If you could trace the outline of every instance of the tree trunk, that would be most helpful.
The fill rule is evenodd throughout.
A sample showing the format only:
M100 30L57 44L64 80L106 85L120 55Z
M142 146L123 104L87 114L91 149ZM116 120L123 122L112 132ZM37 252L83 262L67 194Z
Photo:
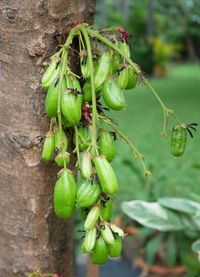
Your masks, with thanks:
M53 212L53 191L58 169L53 162L46 163L41 160L42 144L38 142L36 136L44 136L49 127L49 119L44 113L44 103L45 95L40 86L43 71L41 63L54 53L59 43L63 43L70 29L79 23L84 22L92 23L95 10L95 0L4 0L0 0L0 79L1 83L0 94L1 129L0 140L0 173L1 177L0 212L0 276L4 277L19 276L26 276L37 269L43 272L50 272L60 274L67 277L73 276L73 247L72 243L73 235L73 219L65 220L59 219ZM74 172L74 162L69 166ZM68 151L72 150L70 145Z

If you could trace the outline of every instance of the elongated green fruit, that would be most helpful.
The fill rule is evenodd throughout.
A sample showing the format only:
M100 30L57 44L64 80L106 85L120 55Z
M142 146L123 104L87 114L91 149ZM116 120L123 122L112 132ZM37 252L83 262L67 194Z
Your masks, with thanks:
M54 154L55 144L55 140L54 136L52 132L48 132L46 135L46 136L43 147L42 156L43 160L48 161L52 159L50 158L52 158Z
M100 181L100 183L104 192L105 192L112 195L116 193L118 189L118 184L116 176L111 166L105 157L99 155L94 158L94 162L97 174Z
M129 74L129 68L127 64L123 63L121 66L121 70L119 75L118 78L118 85L121 89L125 89L126 88L128 84Z
M60 152L56 155L55 160L56 164L60 167L64 167L64 162L65 160L65 165L68 165L70 161L70 154L67 152Z
M100 195L101 191L100 185L95 181L94 180L92 184L90 179L89 181L89 179L82 183L77 192L77 204L82 207L88 207L93 205L96 204L97 201Z
M81 127L78 127L79 138L78 136L79 143L79 150L82 151L83 151L88 148L88 147L91 142L91 135L90 131L88 127L80 126ZM76 138L74 133L73 137L73 141L76 146Z
M83 99L82 91L81 88L80 84L78 80L75 76L71 75L68 75L67 81L68 79L68 85L69 85L68 87L73 89L77 91L78 93L76 98L77 98L80 104L81 105L82 105Z
M118 235L123 238L125 235L123 230L114 224L113 223L109 223L109 227L110 227L112 231Z
M61 176L57 181L54 190L54 208L56 215L62 218L70 218L74 210L75 206L75 200L77 189L76 183L74 177L69 169L64 169L62 172Z
M105 242L103 238L100 236L96 241L95 248L94 246L94 250L91 254L91 259L93 264L105 264L107 262L108 258L108 247Z
M128 57L130 58L130 48L128 44L124 41L120 41L119 43L119 47L122 52Z
M85 151L82 156L81 159L81 173L82 177L86 179L90 178L93 172L91 158L90 153L87 151Z
M113 235L111 230L106 222L101 223L103 222L100 223L101 227L101 234L105 242L109 245L110 245L114 244L115 240L114 236Z
M105 221L110 221L112 214L112 200L110 199L107 201L103 201L105 202L101 201L100 204L100 212L101 218Z
M114 141L113 136L108 132L107 131L102 129L99 138L98 142L99 150L99 154L105 156L110 163L114 158L115 156L115 152Z
M91 209L87 216L86 221L85 219L84 229L86 230L90 230L96 223L96 222L98 219L100 215L100 209L99 205L94 205Z
M90 210L90 208L86 207L81 207L80 214L82 219L85 220L86 219L88 214Z
M119 70L120 66L120 59L119 55L118 55L114 53L112 53L112 64L111 69L112 67L112 73L110 74L113 74L117 72Z
M52 117L57 117L58 99L58 83L57 78L50 86L47 93L45 101L45 106L47 114ZM66 85L66 81L67 80L63 79L62 88L62 93L66 90L67 86Z
M61 109L62 113L66 119L70 122L74 124L79 122L81 118L82 115L81 110L81 104L78 97L69 89L68 89L63 93L61 101Z
M94 78L95 89L99 90L108 76L110 72L111 60L111 53L108 51L104 51L99 59L99 61L97 67L95 71Z
M83 253L87 253L87 251L84 244L84 240L81 247L81 249Z
M57 77L59 74L60 67L61 66L57 65L59 61L58 57L57 59L56 57L55 60L54 58L48 67L42 78L42 87L47 89Z
M69 121L62 115L61 116L62 124L63 126L68 128L74 126L74 123L73 123Z
M55 130L55 149L58 150L62 151L66 151L68 146L68 140L66 135L64 131L62 129L62 139L61 136L60 131L57 127Z
M84 94L83 95L83 102L91 102L92 100L92 94L91 87L91 83L90 81L86 81L84 84L82 89ZM96 91L96 98L100 96L101 92L100 90L98 91Z
M125 89L132 89L136 86L137 82L137 76L133 71L131 67L129 65L128 70L128 81L127 85Z
M90 77L90 67L89 65L87 55L88 57L87 52L87 50L82 50L80 53L80 64L81 72L84 78L86 79Z
M84 245L85 249L87 252L91 252L94 249L96 241L97 232L95 227L93 227L93 228L86 232L86 235L84 241Z
M125 101L124 97L123 92L118 85L115 79L114 80L114 76L110 76L105 82L103 87L102 94L104 100L108 107L114 110L121 110L123 109L125 105Z
M115 240L113 244L108 246L108 252L111 257L118 257L121 253L122 247L122 243L120 237L116 235L115 238Z
M185 124L179 124L175 126L172 131L171 142L171 151L172 155L176 156L178 157L183 155L186 147L187 137L187 130Z

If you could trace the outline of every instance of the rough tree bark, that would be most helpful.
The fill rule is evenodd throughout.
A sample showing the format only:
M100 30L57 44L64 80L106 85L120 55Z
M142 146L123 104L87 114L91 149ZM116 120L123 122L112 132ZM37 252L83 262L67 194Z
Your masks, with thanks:
M1 117L0 126L1 130L0 139L0 173L1 177L0 188L1 192L0 197L0 276L26 276L37 269L43 272L51 272L70 277L74 275L72 268L73 260L72 256L73 220L62 220L56 217L53 211L53 189L58 169L53 162L47 163L41 161L41 153L42 145L37 141L36 136L44 136L49 127L49 118L44 115L44 103L45 95L40 86L40 82L43 71L41 65L43 61L52 55L58 45L57 39L62 42L71 28L77 24L83 22L92 23L95 10L95 0L0 0L0 61L1 69L0 80L1 84L0 91L0 107ZM72 162L70 169L74 170Z

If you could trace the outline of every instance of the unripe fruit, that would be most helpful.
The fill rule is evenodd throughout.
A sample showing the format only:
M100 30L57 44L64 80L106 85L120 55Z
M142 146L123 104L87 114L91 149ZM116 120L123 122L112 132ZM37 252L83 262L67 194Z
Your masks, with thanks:
M128 57L130 58L130 48L128 44L124 41L120 41L119 43L119 47L122 52Z
M176 156L178 157L183 155L186 147L187 137L187 130L185 124L179 124L175 126L172 131L171 142L171 151L172 155Z
M66 151L68 146L68 140L66 135L64 131L63 132L63 129L61 133L60 131L57 127L55 130L55 147L56 151L57 149L61 151Z
M122 247L122 243L120 237L116 235L115 238L115 240L113 244L108 246L108 252L111 257L118 257L121 253Z
M78 129L79 137L78 135L79 145L79 150L82 151L83 151L88 148L88 147L91 142L91 135L90 131L88 127L81 126L76 129ZM73 137L73 141L76 146L76 137L74 133Z
M65 165L68 165L70 161L70 154L67 152L61 152L57 154L55 158L55 160L56 164L60 167L64 167L64 162L65 160Z
M104 202L102 200L100 203L100 212L101 218L105 221L110 221L110 219L112 215L112 200L110 199Z
M129 65L128 72L128 83L125 89L132 89L136 86L137 82L137 76L133 71L133 70Z
M114 224L113 223L109 223L109 227L110 227L112 231L118 235L123 238L125 235L123 230Z
M106 222L102 222L100 223L101 227L101 234L105 242L109 245L113 244L115 240L115 239L111 230Z
M54 208L56 215L62 218L70 218L74 210L75 206L75 200L77 189L76 183L74 177L69 169L63 169L62 172L61 176L56 182L54 190Z
M109 51L104 51L99 59L97 67L95 71L94 77L94 81L95 89L99 90L108 76L110 72L111 60L111 53Z
M105 82L103 87L102 94L104 100L108 107L114 110L118 110L118 111L123 109L125 105L125 101L124 97L123 92L118 85L116 81L113 76L110 76Z
M82 50L80 54L80 64L81 72L84 78L86 79L90 77L90 68L88 60L87 50Z
M93 227L93 228L86 232L86 235L84 241L84 246L86 251L89 252L93 250L95 246L96 241L97 231L95 227Z
M47 89L57 77L59 74L59 72L60 68L58 64L59 60L60 59L56 58L54 59L53 59L47 69L42 78L42 87Z
M92 184L90 179L89 181L89 179L82 183L77 192L77 204L82 207L86 207L94 205L97 201L100 195L101 191L100 185L95 181L94 180Z
M85 230L89 230L94 226L100 215L100 207L98 205L94 205L96 206L93 206L88 214L86 219L85 221L84 228Z
M55 140L54 136L52 132L48 132L46 135L46 136L43 147L42 156L43 160L48 161L52 159L50 158L52 158L54 154L55 144Z
M93 172L91 159L90 154L89 152L85 151L82 156L81 159L81 173L82 177L86 179L90 178Z
M107 160L104 156L99 156L99 155L94 158L94 162L97 174L100 181L100 183L104 192L105 192L112 195L116 193L118 189L118 184L116 176L111 166Z
M91 254L91 259L93 264L105 264L107 262L108 256L108 247L105 242L103 238L101 237L100 237L96 240L96 244L95 245L94 250Z
M125 89L126 88L128 84L129 74L129 68L127 64L122 64L121 67L122 67L120 73L118 77L118 85L121 89Z
M99 154L105 156L110 163L114 158L115 156L115 152L114 141L113 136L108 132L107 131L102 129L100 134L98 142L98 146Z

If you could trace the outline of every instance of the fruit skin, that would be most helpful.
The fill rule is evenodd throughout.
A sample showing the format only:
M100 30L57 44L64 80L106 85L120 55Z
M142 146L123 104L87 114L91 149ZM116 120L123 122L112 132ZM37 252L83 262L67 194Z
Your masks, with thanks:
M55 158L55 160L56 164L60 167L64 167L64 162L65 160L65 165L68 165L70 161L70 154L67 152L60 152Z
M60 131L57 127L55 130L55 147L56 151L57 149L61 151L66 151L68 146L68 140L66 135L64 131L62 129L62 140L61 138ZM62 146L61 144L62 142Z
M55 144L55 140L54 136L52 132L50 132L46 134L46 136L43 147L42 156L43 160L48 161L52 159L50 158L52 158L54 154Z
M101 200L100 205L100 214L103 220L108 222L109 221L110 221L112 214L112 200L110 199L107 201L106 202L103 206L103 202Z
M95 204L96 204L98 198L99 198L101 191L100 185L95 181L94 180L92 184L90 179L89 181L89 179L82 183L77 192L77 204L82 207L86 207L91 206Z
M108 247L105 242L104 239L100 236L96 241L96 242L93 252L91 254L91 259L93 264L105 264L107 262L108 256Z
M124 41L120 41L119 43L119 47L122 52L128 57L130 58L130 48L128 44Z
M108 246L108 252L111 257L118 257L121 253L122 247L122 243L120 237L116 235L115 238L115 240L113 244Z
M81 207L80 214L82 219L85 220L87 217L88 212L89 214L90 208L86 207L85 209L85 207Z
M171 151L172 155L176 156L178 157L183 155L185 150L187 139L187 130L185 124L179 124L175 126L172 131L171 142Z
M61 176L56 182L54 190L54 210L57 216L61 217L62 218L70 218L74 210L75 206L75 200L77 189L76 183L73 175L70 170L66 169L65 168L62 172Z
M91 136L90 129L87 127L82 126L78 127L78 133L80 133L80 136L78 137L79 141L79 150L82 151L83 151L88 148L88 147L91 142ZM76 137L74 133L73 137L73 141L76 146Z
M100 183L104 192L105 192L112 195L116 193L118 189L118 184L116 176L113 169L105 157L99 155L94 158L94 162L97 174L100 181Z
M135 88L135 87L137 83L137 76L133 71L131 67L129 65L128 72L128 83L125 89L131 89Z
M88 252L89 252L93 250L95 246L96 241L97 231L95 227L93 227L93 228L86 232L86 235L84 241L84 247L87 253Z
M108 107L114 110L118 110L118 111L123 109L125 105L125 101L124 97L123 92L118 85L116 81L113 76L110 76L105 82L103 87L102 94L104 100Z
M75 124L71 122L69 122L61 113L62 126L63 124L63 126L68 128L73 126Z
M109 245L110 245L114 244L115 240L115 239L111 230L106 222L102 223L100 223L102 227L101 228L101 234L105 242Z
M114 141L113 136L108 132L105 130L101 130L101 133L99 137L98 144L99 150L99 154L105 156L110 163L114 158L115 156L115 152Z
M56 84L57 80L57 78L50 86L47 93L45 101L45 106L47 114L52 117L57 117L58 99L58 84ZM62 94L66 89L67 87L65 79L63 79L62 88Z
M125 235L123 230L114 224L113 223L109 223L109 226L111 230L119 236L123 238Z
M90 154L88 151L85 151L82 156L81 159L81 164L80 168L82 177L86 179L90 178L93 172L91 159Z
M94 205L89 212L85 221L84 228L85 230L89 230L94 226L100 215L100 207L98 205Z
M110 74L113 74L117 72L119 70L120 66L120 60L119 55L112 53L112 66L111 64L112 73ZM118 44L117 42L116 44Z
M125 89L126 88L128 84L129 72L129 66L128 68L127 64L122 64L121 66L121 70L119 75L118 78L118 85L121 89Z
M42 78L42 87L47 89L57 77L59 75L60 67L58 64L57 66L58 60L56 57L55 60L54 58L48 67Z
M90 81L86 81L83 86L82 91L84 92L83 97L83 102L91 102L92 100L92 96L91 85ZM95 94L96 92L96 97L99 97L101 92L102 91L96 91Z
M94 77L94 81L95 89L99 90L108 76L110 72L111 60L111 52L107 51L104 51L99 59L98 64L95 71Z

